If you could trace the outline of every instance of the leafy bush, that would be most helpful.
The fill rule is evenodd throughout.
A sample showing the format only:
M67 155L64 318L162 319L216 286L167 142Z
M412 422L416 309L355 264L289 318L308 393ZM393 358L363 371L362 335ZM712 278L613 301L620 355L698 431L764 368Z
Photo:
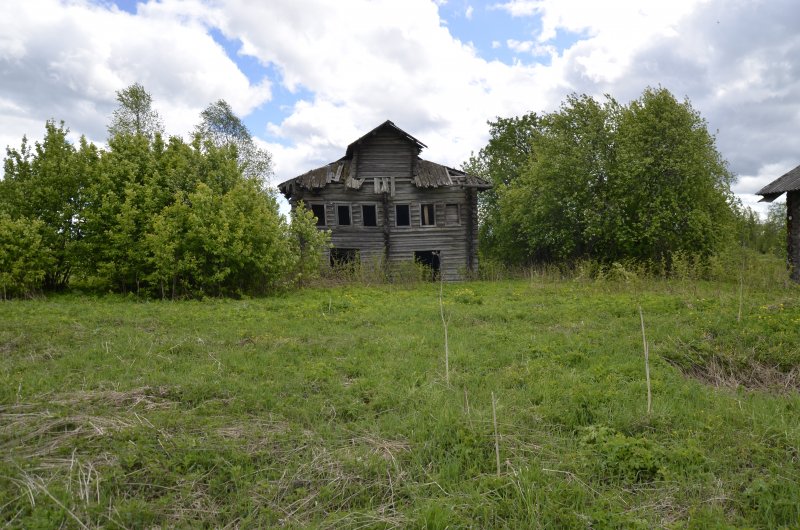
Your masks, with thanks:
M320 266L324 250L330 246L330 233L316 228L316 219L312 212L301 202L291 211L291 222L289 226L289 240L292 261L291 268L294 274L293 281L302 284L318 276L320 272Z
M159 118L152 108L152 98L138 83L116 94L121 106L114 114L107 149L100 150L82 138L78 149L67 140L68 128L48 120L43 142L31 148L24 137L20 149L8 149L0 189L0 211L5 212L2 284L6 296L29 293L35 289L55 290L64 288L74 276L96 289L163 297L262 294L306 281L316 274L328 235L317 230L308 215L296 213L290 226L280 214L274 192L266 190L265 179L272 173L269 154L255 147L248 131L223 100L212 105L202 114L203 122L189 144L180 137L162 138Z
M13 221L9 215L0 213L0 293L3 299L15 296L30 296L42 288L47 273L52 266L54 261L49 249L44 245L41 232L44 228L44 222L22 218Z
M706 122L687 100L680 102L665 88L646 88L639 98L624 106L609 97L602 103L587 95L570 95L557 111L539 116L533 114L490 122L492 136L487 146L464 167L493 181L494 187L483 199L484 224L480 233L484 252L504 262L514 264L574 262L582 258L611 263L630 259L651 264L662 264L669 273L673 255L680 252L707 258L731 238L736 219L730 187L733 176L716 148L713 136L708 132Z
M662 468L664 464L664 451L654 443L644 438L632 437L619 433L610 428L602 426L591 426L586 429L581 441L582 447L587 451L586 456L588 463L596 477L601 480L618 480L630 482L640 482L651 481L662 477Z

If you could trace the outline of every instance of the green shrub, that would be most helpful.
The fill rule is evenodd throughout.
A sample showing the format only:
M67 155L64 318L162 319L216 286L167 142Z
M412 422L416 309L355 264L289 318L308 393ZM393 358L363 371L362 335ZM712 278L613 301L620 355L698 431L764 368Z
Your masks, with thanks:
M781 476L780 471L776 470L770 475L754 479L741 495L746 510L754 513L761 524L768 528L795 527L800 519L800 486L795 480Z
M648 482L662 477L662 468L664 464L664 453L662 449L648 439L628 436L617 432L610 428L602 426L591 426L586 429L580 443L586 452L585 457L593 474L597 479L602 480L633 482Z
M22 218L13 221L10 216L0 213L0 294L3 299L16 296L31 296L42 288L45 277L53 262L51 251L44 245L41 233L44 225L41 221Z

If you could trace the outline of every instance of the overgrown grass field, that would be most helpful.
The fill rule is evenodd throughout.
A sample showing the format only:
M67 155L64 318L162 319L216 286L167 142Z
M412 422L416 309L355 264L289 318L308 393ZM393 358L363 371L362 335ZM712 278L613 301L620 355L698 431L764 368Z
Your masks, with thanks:
M258 527L431 528L654 528L799 527L800 523L800 295L796 286L667 281L562 281L533 276L528 279L444 285L442 298L449 343L449 385L438 284L317 287L266 299L148 302L120 297L57 296L45 300L0 302L0 523L19 528ZM652 385L652 412L648 414L640 306L643 313Z

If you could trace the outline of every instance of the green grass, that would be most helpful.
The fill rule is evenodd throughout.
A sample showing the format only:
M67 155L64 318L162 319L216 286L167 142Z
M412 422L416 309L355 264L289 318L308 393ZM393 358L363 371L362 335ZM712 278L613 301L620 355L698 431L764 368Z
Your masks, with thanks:
M745 289L740 323L738 283L545 281L531 280L453 284L444 286L445 312L449 315L450 387L445 384L443 335L437 285L315 288L267 299L170 302L139 302L121 297L85 298L76 295L0 303L0 521L11 527L256 527L443 528L447 527L622 528L797 527L800 523L800 297L797 288ZM638 306L642 306L650 349L653 413L648 415ZM501 467L496 469L491 394L496 395Z

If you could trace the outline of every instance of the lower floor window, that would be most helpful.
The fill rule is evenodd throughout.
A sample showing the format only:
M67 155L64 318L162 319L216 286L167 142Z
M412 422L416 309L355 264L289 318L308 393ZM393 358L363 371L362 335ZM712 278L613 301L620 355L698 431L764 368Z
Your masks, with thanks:
M359 253L358 249L348 248L335 248L330 248L330 263L331 267L339 267L348 265L358 262Z

